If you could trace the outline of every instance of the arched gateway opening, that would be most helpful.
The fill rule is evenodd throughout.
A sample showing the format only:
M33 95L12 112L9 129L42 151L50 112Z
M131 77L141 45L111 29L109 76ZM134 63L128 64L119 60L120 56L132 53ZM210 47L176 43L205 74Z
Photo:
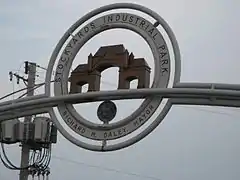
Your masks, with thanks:
M137 80L138 82L137 88L148 88L150 83L150 72L151 70L144 58L135 58L133 54L128 52L121 43L120 45L104 46L100 47L94 55L90 54L88 57L88 63L79 65L73 70L69 79L71 83L70 89L70 93L82 93L82 85L88 84L88 91L99 91L101 82L101 73L105 70L112 67L119 67L119 72L118 89L130 89L130 84L132 80Z

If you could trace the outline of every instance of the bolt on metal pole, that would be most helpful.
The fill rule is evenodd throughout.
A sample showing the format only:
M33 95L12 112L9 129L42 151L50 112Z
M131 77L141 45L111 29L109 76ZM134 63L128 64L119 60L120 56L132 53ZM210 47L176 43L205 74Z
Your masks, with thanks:
M34 63L29 63L28 66L28 75L27 92L27 96L33 96L34 94L34 89L36 73L36 64ZM25 143L22 144L21 161L21 168L26 167L29 165L29 156L30 150L29 146ZM28 169L21 169L20 172L19 176L19 180L28 180L28 174L29 176ZM31 122L32 118L32 116L26 116L24 120L25 123L27 123Z

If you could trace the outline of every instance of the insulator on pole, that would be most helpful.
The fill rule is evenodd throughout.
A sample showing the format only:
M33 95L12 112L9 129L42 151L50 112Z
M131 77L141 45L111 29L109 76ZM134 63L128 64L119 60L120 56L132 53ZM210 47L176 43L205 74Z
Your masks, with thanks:
M27 61L25 61L25 74L28 74L29 66L29 62Z
M17 84L19 84L20 80L19 76L18 78L17 76Z
M9 73L10 80L11 82L13 78L13 74L11 70Z

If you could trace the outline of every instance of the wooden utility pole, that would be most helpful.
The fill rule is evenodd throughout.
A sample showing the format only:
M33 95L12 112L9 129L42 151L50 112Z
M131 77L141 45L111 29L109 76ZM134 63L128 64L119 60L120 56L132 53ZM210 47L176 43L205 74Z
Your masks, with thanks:
M24 67L27 68L28 77L27 82L27 96L33 96L34 94L35 79L36 75L36 64L34 63L29 62L27 65L29 67ZM21 161L21 167L27 167L29 164L29 158L30 150L29 146L25 143L22 144ZM22 169L21 171L20 169L19 180L28 180L28 176L29 174L28 169ZM27 123L31 122L32 118L32 116L27 116L26 118L25 116L24 122Z

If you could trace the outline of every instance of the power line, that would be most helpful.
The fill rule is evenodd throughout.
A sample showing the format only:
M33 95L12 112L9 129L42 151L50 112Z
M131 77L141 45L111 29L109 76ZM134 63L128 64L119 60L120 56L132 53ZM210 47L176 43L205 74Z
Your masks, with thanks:
M185 108L192 109L197 111L201 111L215 114L219 114L224 115L235 118L239 118L240 116L234 115L226 112L220 111L216 111L208 109L204 109L195 107L185 106L180 106L180 108ZM238 113L237 111L236 113Z
M28 89L29 88L25 88L18 90L11 93L7 94L6 95L1 97L0 100L2 100L17 93L21 92ZM34 90L41 87L42 86L46 84L44 83L38 83L40 84L35 84ZM25 93L23 94L19 97L17 98L21 98L27 94L28 93ZM53 82L55 81L50 81Z
M52 157L55 159L57 159L63 161L69 162L75 164L88 167L93 168L101 169L102 170L109 171L121 174L125 174L126 175L139 177L147 179L158 180L163 180L160 178L154 177L146 175L139 174L131 172L124 171L112 168L104 167L96 165L88 164L86 163L73 160L71 160L69 159L56 156L53 155Z
M1 97L0 100L2 100L8 97L20 92L26 90L28 88L24 88L13 92Z

